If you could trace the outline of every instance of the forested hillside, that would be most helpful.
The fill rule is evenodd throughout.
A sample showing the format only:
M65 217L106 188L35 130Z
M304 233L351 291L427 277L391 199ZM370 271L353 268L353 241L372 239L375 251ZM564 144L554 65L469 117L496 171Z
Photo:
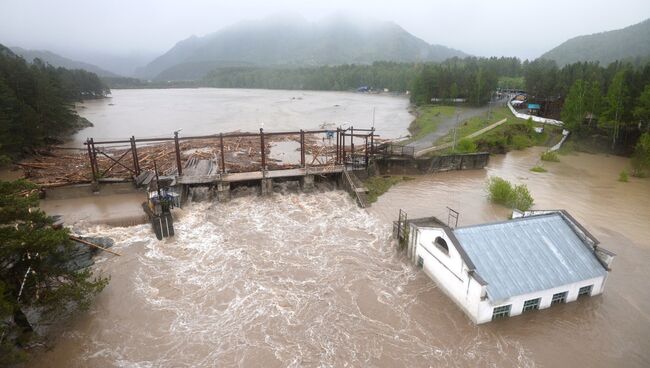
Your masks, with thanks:
M276 17L259 21L244 22L203 37L191 37L178 43L166 53L153 61L140 71L139 75L145 78L163 80L177 80L200 79L211 70L218 68L243 67L253 68L286 67L296 68L346 64L370 64L376 61L411 62L442 61L450 57L465 56L463 52L438 45L431 45L409 33L396 24L388 22L363 21L342 17L333 17L313 24L299 17Z
M40 59L42 61L55 67L60 67L68 69L81 69L96 74L101 77L117 77L116 74L103 69L95 65L70 59L46 50L29 50L18 47L12 47L11 51L15 54L22 57L28 62L32 62L36 59Z
M306 89L310 90L355 90L360 87L368 87L375 90L387 89L391 91L402 92L410 91L412 101L417 104L429 103L432 98L448 99L457 98L464 98L471 104L478 105L488 102L491 93L497 88L498 77L519 77L522 72L522 65L518 58L452 58L441 63L412 63L376 62L370 65L344 65L294 69L284 68L221 68L211 71L199 84L203 86L230 88Z
M539 59L555 60L558 65L562 66L568 64L583 61L588 61L599 62L603 65L609 64L615 61L631 60L637 58L646 58L650 57L650 19L622 29L576 37L565 42L544 54Z
M645 132L650 132L650 63L640 64L625 62L616 62L603 66L596 62L580 62L558 67L554 61L541 59L531 62L512 58L488 59L467 58L448 60L442 63L417 65L410 84L412 102L421 105L430 103L432 98L443 99L464 98L471 105L481 105L486 103L499 83L522 80L530 102L542 104L542 115L546 110L546 105L556 106L558 116L550 117L561 118L572 133L572 141L579 145L578 149L590 151L619 153L629 155L634 151L640 136Z
M32 63L28 63L22 58L17 56L7 48L0 44L0 155L17 156L27 149L50 143L53 138L61 137L72 132L80 127L80 119L73 108L73 103L84 99L105 97L110 91L95 74L82 70L70 70L62 68L56 68L37 59Z
M244 67L220 68L212 71L202 80L201 85L224 88L251 88L313 90L354 90L360 87L365 86L376 89L388 88L389 90L403 92L408 90L418 69L417 65L410 63L376 62L371 65L353 65L325 66L313 68L299 68L295 69L283 68L248 68Z

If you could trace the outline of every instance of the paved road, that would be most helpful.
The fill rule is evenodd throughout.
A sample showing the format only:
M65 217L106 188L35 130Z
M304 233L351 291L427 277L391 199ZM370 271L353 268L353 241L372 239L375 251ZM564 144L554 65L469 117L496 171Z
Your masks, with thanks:
M409 147L414 147L416 152L433 146L436 141L450 132L454 127L456 123L456 114L445 118L440 122L435 131L419 139L408 144ZM487 113L490 106L486 105L481 107L466 107L468 106L459 107L457 111L461 113L458 122L462 122L471 118ZM504 98L505 99L497 100L492 103L493 108L499 106L499 104L503 103L508 99Z

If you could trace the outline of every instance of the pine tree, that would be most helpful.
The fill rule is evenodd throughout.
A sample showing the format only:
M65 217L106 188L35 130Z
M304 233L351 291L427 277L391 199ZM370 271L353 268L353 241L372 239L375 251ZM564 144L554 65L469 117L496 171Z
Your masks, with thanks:
M108 279L100 276L95 276L90 269L76 270L68 263L74 250L74 244L70 241L67 229L56 229L52 227L52 220L37 207L38 201L36 186L24 180L9 182L0 181L0 321L4 321L0 326L0 365L9 364L22 357L17 341L24 342L31 332L31 327L23 312L27 308L37 308L41 314L41 321L51 321L70 312L71 305L84 310L88 308L94 296L106 286Z

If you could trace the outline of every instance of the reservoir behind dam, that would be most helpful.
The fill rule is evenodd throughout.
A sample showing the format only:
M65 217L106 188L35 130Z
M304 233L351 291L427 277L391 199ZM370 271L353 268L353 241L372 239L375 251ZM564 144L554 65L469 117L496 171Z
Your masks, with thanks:
M112 90L111 98L87 101L77 105L78 113L95 125L79 132L68 142L67 146L82 147L87 137L92 137L96 140L120 139L134 135L138 138L151 137L170 137L174 131L181 129L181 135L204 135L238 130L256 132L262 127L266 131L290 131L318 129L324 123L331 127L344 126L370 127L373 122L373 110L376 131L381 132L383 138L394 138L406 135L413 117L408 111L409 102L407 97L387 94L377 94L342 92L230 89L206 88L190 89L162 89Z

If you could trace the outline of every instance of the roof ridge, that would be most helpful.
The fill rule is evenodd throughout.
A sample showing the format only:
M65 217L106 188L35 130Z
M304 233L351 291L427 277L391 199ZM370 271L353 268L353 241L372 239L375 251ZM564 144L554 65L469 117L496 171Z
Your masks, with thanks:
M483 227L502 224L507 223L519 222L528 221L545 217L549 217L556 216L562 218L562 214L558 211L559 212L551 212L547 213L528 216L505 220L485 223L463 226L452 229L453 231L460 230L475 228Z

